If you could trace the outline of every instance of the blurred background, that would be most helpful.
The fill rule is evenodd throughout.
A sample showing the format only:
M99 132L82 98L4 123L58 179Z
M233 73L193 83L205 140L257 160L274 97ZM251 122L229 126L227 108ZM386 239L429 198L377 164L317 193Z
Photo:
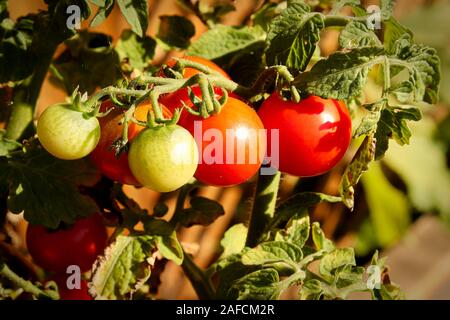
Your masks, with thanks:
M396 17L414 32L416 42L427 44L438 50L442 64L441 102L437 105L423 107L424 119L418 123L411 123L413 134L410 145L401 147L392 142L385 158L381 161L373 163L356 190L355 211L350 213L343 205L322 204L311 211L311 220L320 222L327 236L333 239L341 246L351 246L355 248L360 263L367 263L376 248L389 257L388 262L392 281L400 285L409 299L450 299L450 117L450 1L412 0L397 0L395 10ZM249 198L252 193L252 182L242 186L227 188L204 187L199 190L199 195L220 201L227 212L208 227L195 226L181 231L179 237L195 253L195 262L205 268L215 260L220 252L219 240L230 226L247 220L249 211ZM281 201L294 192L305 190L319 191L329 194L338 194L338 187L343 170L355 151L351 148L341 164L330 172L320 177L299 179L291 176L283 176L279 197ZM161 276L158 298L167 299L196 299L196 294L178 266L168 262ZM153 36L157 33L160 15L186 14L196 26L196 39L207 29L199 19L182 11L175 0L149 0L150 20L147 34ZM151 212L157 201L164 201L173 209L175 205L176 194L159 194L148 190L126 187L126 192ZM105 22L92 30L109 34L115 42L123 30L130 27L116 9ZM66 92L55 87L47 80L44 85L38 103L38 114L47 106L65 100ZM260 1L254 0L236 0L237 10L226 15L223 23L237 26ZM15 0L8 2L12 19L46 7L41 0ZM320 45L323 55L328 55L337 49L337 31L329 30L322 37ZM16 245L23 247L26 222L20 218L11 216L18 234ZM172 55L181 55L181 52L168 52L158 49L154 64L162 63ZM367 99L376 94L379 89L373 80L368 84L365 93ZM287 299L294 298L293 292L287 292L283 297ZM363 1L368 5L377 1ZM65 49L62 45L57 55Z

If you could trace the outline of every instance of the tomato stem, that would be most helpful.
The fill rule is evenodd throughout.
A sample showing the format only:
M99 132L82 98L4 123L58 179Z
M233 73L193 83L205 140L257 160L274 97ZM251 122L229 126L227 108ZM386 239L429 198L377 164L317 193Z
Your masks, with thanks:
M281 175L278 171L275 175L265 175L259 174L256 185L251 214L250 222L247 235L246 246L253 247L259 243L266 227L274 215Z
M184 257L182 265L182 269L190 281L196 292L200 300L211 300L215 298L215 290L209 278L205 275L204 271L199 268L188 254L184 252Z
M59 299L58 293L54 291L44 291L39 288L31 282L27 280L25 280L19 276L14 272L4 263L0 263L0 275L6 278L28 293L30 293L39 298L44 298L56 300Z

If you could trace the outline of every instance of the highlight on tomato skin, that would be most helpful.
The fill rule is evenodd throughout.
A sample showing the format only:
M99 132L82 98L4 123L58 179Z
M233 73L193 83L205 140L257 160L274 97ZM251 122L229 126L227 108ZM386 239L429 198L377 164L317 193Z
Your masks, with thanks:
M278 94L274 93L263 103L258 113L267 131L279 129L279 170L292 175L305 177L323 174L333 168L343 157L349 146L351 139L352 125L350 116L344 102L332 99L326 99L316 96L310 96L297 103L290 101L283 100ZM271 135L268 134L268 155L272 157L277 155L271 155Z
M128 162L128 152L122 152L118 158L115 153L111 148L112 143L118 139L122 139L123 125L119 123L123 118L123 111L115 109L106 116L99 119L101 130L101 136L97 146L89 156L92 161L101 172L104 175L112 180L125 184L138 186L140 184L130 170ZM146 121L148 111L152 109L150 102L145 102L137 107L135 113L135 118L141 121ZM139 125L130 121L128 125L128 138L130 143L145 127ZM113 103L109 100L102 103L100 112L105 112L113 107ZM164 118L171 118L172 114L165 106L161 105Z
M190 114L180 120L179 124L188 130L194 137L199 147L199 156L200 162L194 177L203 183L215 186L231 186L240 184L252 178L258 171L261 166L266 147L264 135L264 126L256 112L249 106L240 100L230 97L219 114L215 114L206 119ZM239 154L244 155L244 161L239 161ZM231 156L231 161L227 158Z
M99 255L103 253L107 242L107 232L101 216L97 213L88 217L78 219L73 225L54 230L50 230L40 225L28 225L26 233L26 242L28 250L34 262L48 272L65 273L68 266L75 265L79 267L82 272L90 270L92 265Z

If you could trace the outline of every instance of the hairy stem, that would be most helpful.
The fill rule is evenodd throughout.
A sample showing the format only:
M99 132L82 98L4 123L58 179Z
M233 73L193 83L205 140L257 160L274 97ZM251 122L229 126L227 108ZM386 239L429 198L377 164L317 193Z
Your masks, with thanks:
M260 174L257 181L250 222L247 235L246 246L253 247L257 245L264 232L266 226L274 216L275 209L281 175L278 171L275 175L262 175Z
M21 138L25 131L32 123L37 100L44 80L51 62L56 46L55 46L40 54L40 58L36 63L35 69L32 75L19 86L14 89L14 94L12 110L8 123L5 137L12 140L18 140Z
M206 276L204 272L194 263L192 259L188 254L184 253L184 257L182 265L183 270L186 275L190 281L196 292L200 300L211 300L215 298L215 291L210 280Z
M6 278L25 291L34 295L39 298L44 298L56 300L60 298L56 292L49 291L47 292L42 290L36 286L32 282L25 280L19 276L14 272L4 263L0 265L0 275Z

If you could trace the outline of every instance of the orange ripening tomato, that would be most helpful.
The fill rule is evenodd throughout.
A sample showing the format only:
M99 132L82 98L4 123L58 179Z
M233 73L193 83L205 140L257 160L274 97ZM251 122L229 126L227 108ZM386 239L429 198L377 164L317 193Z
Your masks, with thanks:
M133 175L129 167L128 160L128 153L124 152L117 158L114 151L111 148L112 143L122 137L123 125L119 124L123 117L123 111L119 110L113 110L106 117L99 118L101 130L101 135L100 140L97 146L91 154L91 159L96 166L106 177L124 184L135 185L140 185ZM135 118L141 121L146 121L148 111L151 110L151 104L147 102L137 106L135 113ZM128 138L130 142L145 128L133 122L129 122L128 127ZM102 104L101 111L104 112L113 107L112 102L108 100ZM161 106L165 118L172 118L172 113L166 107Z
M230 97L219 114L212 115L206 119L188 113L186 117L180 120L179 124L185 128L194 136L200 153L199 157L200 161L195 176L199 181L209 185L220 186L229 186L241 184L255 175L261 166L263 157L266 150L266 142L263 124L255 111L249 106L240 100Z

